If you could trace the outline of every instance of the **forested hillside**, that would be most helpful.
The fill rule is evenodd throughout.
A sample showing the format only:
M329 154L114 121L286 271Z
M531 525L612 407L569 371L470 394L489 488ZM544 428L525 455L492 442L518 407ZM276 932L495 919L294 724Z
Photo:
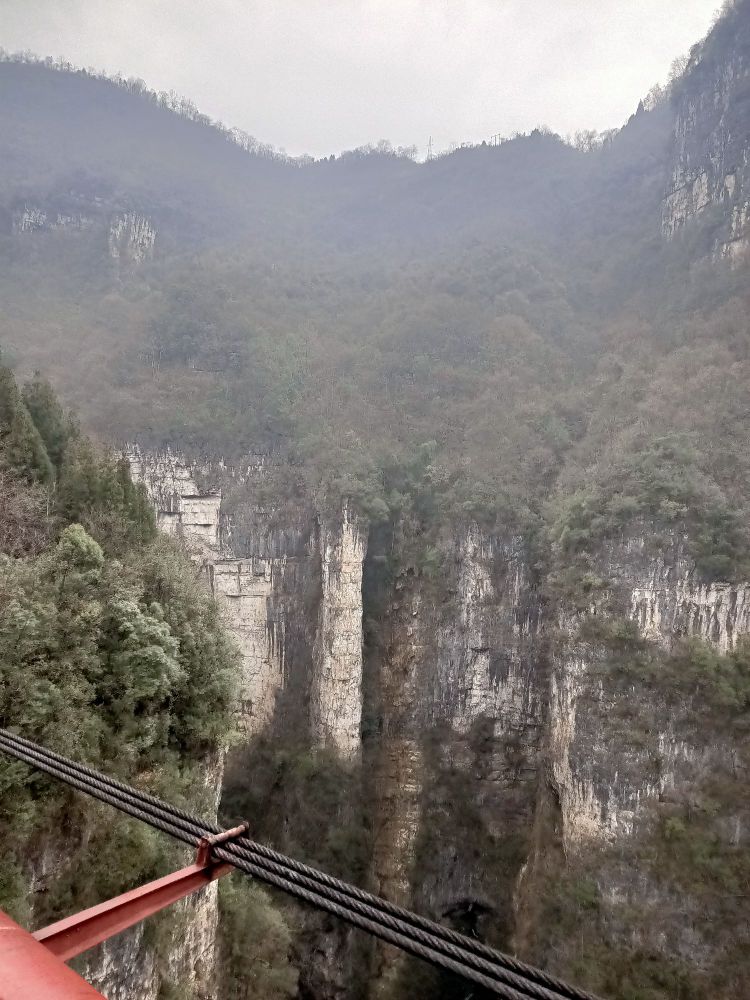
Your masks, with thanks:
M151 94L140 81L109 80L25 57L0 59L0 338L4 360L0 400L3 577L0 581L4 723L118 774L179 790L224 737L233 675L242 732L224 784L224 818L251 815L257 835L620 1000L692 1000L740 996L748 975L748 654L750 623L750 1L733 0L666 90L655 88L618 132L572 143L544 129L420 162L383 144L321 160L292 160L210 121L173 95ZM229 891L223 902L223 997L294 996L323 1000L464 996L457 987L263 896L249 910ZM5 825L19 860L2 896L15 913L23 907L24 840L41 822L40 785L6 766ZM216 614L174 547L157 537L149 500L105 446L128 450L166 529L180 537L209 580L241 647L236 668ZM138 841L133 867L144 873L160 863L157 846ZM259 962L236 943L254 933L269 946ZM99 444L95 445L64 416L45 379ZM53 798L55 816L71 805Z
M720 407L743 390L742 359L745 271L701 262L701 241L711 249L705 225L674 244L665 245L659 228L672 121L668 97L635 115L620 133L585 153L542 131L493 147L478 146L420 165L391 152L361 152L318 163L295 162L243 150L205 122L183 118L133 88L36 64L0 62L4 98L0 121L3 150L3 343L22 365L43 367L99 434L234 456L250 451L284 451L308 487L335 502L352 495L370 516L385 516L426 474L439 507L520 524L539 516L543 499L558 478L575 479L592 461L615 405L620 412L612 447L632 452L634 431L649 436L650 401L658 405L657 432L692 433L693 456L724 492L733 488L708 441L732 428L725 413L700 411L711 424L696 438L694 401L717 364L728 382ZM156 234L153 253L137 266L107 255L107 230L123 212L150 219ZM45 223L20 222L24 211L44 213Z
M171 799L177 798L208 814L214 809L214 793L203 773L231 737L230 709L235 685L235 651L219 621L215 605L199 586L192 565L174 545L156 534L153 512L142 487L133 485L126 462L94 446L64 412L47 382L37 376L20 389L8 367L0 367L0 494L4 511L0 547L0 718L2 726ZM1 760L3 854L0 906L21 921L41 926L166 871L180 859L172 843L137 822L113 818L110 810L86 802L56 781L5 758ZM164 956L176 929L169 920L162 922Z

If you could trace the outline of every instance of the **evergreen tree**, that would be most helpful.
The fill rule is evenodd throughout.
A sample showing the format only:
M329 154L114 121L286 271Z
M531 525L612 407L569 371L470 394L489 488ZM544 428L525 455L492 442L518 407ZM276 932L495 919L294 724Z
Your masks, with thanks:
M74 436L69 440L62 462L57 503L58 512L67 521L79 521L99 539L109 552L121 552L132 544L144 544L155 538L156 528L154 514L143 486L132 482L127 461L96 449L91 442L81 436Z
M27 480L50 484L54 481L54 471L41 436L21 398L14 376L8 368L0 366L0 461L7 470Z
M75 424L64 412L49 382L36 372L33 379L24 385L22 398L45 445L50 459L59 473L68 441L76 432Z

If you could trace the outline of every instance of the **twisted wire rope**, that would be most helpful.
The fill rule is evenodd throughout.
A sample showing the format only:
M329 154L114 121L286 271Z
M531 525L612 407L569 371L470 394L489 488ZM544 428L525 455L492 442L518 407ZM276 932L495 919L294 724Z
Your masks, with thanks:
M233 865L240 870L339 917L352 924L415 955L473 981L508 1000L597 1000L593 995L577 989L539 970L467 937L317 870L244 837L213 848L213 855ZM160 799L38 745L5 729L0 729L0 749L25 762L188 844L196 846L202 837L221 832L217 824L200 820Z

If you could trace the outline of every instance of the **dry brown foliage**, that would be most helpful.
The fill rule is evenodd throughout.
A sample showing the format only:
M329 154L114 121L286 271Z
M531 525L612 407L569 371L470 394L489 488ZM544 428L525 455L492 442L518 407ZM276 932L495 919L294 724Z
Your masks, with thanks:
M48 508L48 494L45 488L38 486L30 486L14 477L0 468L0 552L15 558L38 554L48 542L51 526L51 519Z

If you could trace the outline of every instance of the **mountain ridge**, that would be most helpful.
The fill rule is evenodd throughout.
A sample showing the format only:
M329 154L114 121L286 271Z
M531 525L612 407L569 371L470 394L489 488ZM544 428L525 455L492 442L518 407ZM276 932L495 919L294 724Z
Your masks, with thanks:
M241 648L239 715L244 736L228 762L223 813L257 817L257 836L620 1000L697 1000L740 996L747 976L748 803L742 777L748 768L748 580L750 576L750 296L748 292L750 1L726 9L670 90L595 148L579 149L540 129L496 147L478 146L421 164L382 149L304 165L245 152L218 132L113 84L33 65L0 63L0 160L11 165L0 177L0 342L17 370L44 370L94 433L129 450L133 474L148 487L161 526L189 550ZM319 1000L459 996L459 987L377 948L370 953L340 929L277 906L273 924L291 947L303 994ZM224 946L246 925L233 910Z

